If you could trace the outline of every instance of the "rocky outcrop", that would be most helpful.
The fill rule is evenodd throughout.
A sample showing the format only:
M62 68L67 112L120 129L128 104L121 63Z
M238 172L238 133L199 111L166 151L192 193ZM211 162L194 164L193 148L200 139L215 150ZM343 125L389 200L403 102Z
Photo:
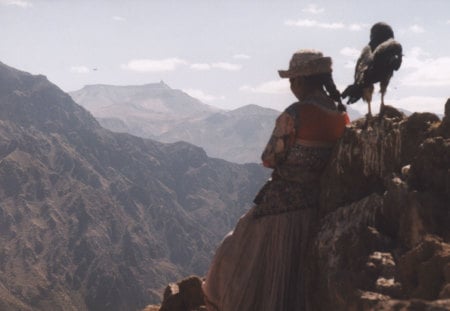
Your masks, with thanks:
M442 122L437 116L427 113L415 113L407 118L397 113L386 116L383 120L373 119L364 130L357 121L346 132L334 151L334 155L322 179L322 189L320 209L321 222L316 234L310 263L311 273L308 277L308 284L312 291L308 294L312 310L450 310L450 126L450 99L446 105L446 114Z
M189 311L206 310L204 307L204 299L201 287L202 281L200 278L193 276L185 279L176 284L173 283L168 285L165 290L163 299L162 304L159 311Z
M353 122L335 148L329 164L322 178L319 212L320 216L319 225L311 234L313 239L308 257L306 283L308 310L325 311L413 310L417 311L450 310L450 99L446 105L443 121L431 113L415 113L408 117L391 107L387 107L384 119L374 119L367 123L363 119Z

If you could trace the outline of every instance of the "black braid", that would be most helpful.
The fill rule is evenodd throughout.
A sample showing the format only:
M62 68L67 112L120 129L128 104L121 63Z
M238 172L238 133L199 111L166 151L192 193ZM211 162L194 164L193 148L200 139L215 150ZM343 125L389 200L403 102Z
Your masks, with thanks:
M341 99L341 95L334 82L331 73L323 73L325 74L320 74L309 76L306 77L306 81L312 85L318 84L319 85L325 88L326 92L327 92L329 97L335 102L337 103L337 107L338 111L345 112L346 108L342 103Z
M338 111L345 112L346 108L342 103L341 99L341 95L334 82L331 73L329 73L323 75L323 84L330 97L335 101L338 105L337 104Z

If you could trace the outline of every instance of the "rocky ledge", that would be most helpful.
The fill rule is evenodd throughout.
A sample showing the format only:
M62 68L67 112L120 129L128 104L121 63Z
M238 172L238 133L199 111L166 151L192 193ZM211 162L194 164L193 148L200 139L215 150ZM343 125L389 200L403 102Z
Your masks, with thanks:
M391 107L387 108L384 119L375 118L366 123L364 119L353 122L335 148L333 157L322 179L322 191L320 201L320 225L315 229L307 275L308 301L310 310L450 310L450 98L445 105L445 117L441 120L432 113L415 113L408 117ZM171 299L167 289L161 310L181 310L176 307L166 308ZM200 310L201 303L197 303L191 310Z
M321 225L316 234L311 259L311 273L308 277L311 292L308 296L313 310L450 310L450 98L446 103L444 120L431 113L416 113L406 117L391 107L383 120L373 119L365 129L362 122L354 122L334 150L334 155L322 179L322 189L320 209Z

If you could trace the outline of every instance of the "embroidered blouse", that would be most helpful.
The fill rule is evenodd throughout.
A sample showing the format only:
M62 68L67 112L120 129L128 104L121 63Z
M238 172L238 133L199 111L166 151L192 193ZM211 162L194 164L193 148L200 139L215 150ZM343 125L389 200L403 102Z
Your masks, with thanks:
M346 113L342 113L337 110L333 101L327 97L312 97L291 105L277 118L275 127L262 156L264 166L274 169L271 179L264 185L253 201L257 206L254 210L255 217L293 211L304 208L311 208L316 207L318 203L319 183L320 177L329 159L333 145L342 135L345 129L345 125L349 123L349 119Z
M334 103L329 97L311 97L299 102L295 103L290 106L277 118L275 127L267 145L262 154L263 165L270 168L274 168L285 161L287 153L292 146L297 142L302 141L316 143L329 143L330 145L338 140L342 135L346 125L350 122L347 114L337 111Z

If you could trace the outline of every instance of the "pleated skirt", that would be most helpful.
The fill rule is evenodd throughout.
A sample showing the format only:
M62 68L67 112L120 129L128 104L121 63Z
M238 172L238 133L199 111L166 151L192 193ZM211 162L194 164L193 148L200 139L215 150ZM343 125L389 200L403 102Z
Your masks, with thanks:
M299 311L306 310L306 289L307 259L312 230L316 222L316 209L311 208L255 218L253 214L255 206L240 218L234 230L226 236L217 250L203 285L203 289L208 310L213 311Z

